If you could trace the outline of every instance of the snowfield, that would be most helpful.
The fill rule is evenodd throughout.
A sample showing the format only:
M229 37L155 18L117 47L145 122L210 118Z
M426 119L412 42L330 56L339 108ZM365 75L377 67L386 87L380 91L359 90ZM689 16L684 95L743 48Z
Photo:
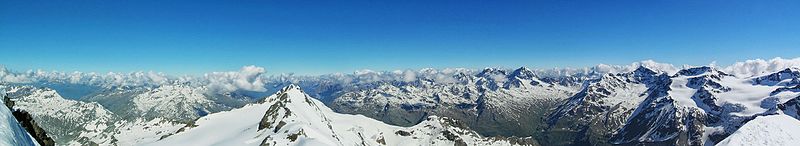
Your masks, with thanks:
M731 135L716 145L718 146L787 146L800 144L800 121L787 115L771 115L769 116L764 116L758 117L753 120L748 122Z

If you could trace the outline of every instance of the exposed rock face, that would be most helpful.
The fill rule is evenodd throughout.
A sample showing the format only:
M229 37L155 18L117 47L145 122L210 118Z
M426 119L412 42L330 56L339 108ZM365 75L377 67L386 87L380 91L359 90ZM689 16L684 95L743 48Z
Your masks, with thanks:
M55 144L54 140L48 136L47 137L47 133L45 130L38 126L29 113L24 111L18 110L17 110L12 113L15 117L26 130L27 131L32 135L40 145L45 146L54 146Z

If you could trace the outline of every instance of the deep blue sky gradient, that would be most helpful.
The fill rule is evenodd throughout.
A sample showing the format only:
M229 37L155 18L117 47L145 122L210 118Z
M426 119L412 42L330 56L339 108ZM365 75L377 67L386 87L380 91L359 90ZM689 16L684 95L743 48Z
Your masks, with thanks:
M800 1L794 0L753 1L749 0L690 0L686 1L666 0L603 1L541 0L498 1L478 0L321 1L293 0L262 1L252 0L213 1L193 0L189 1L137 0L109 1L105 0L49 1L0 0L0 63L11 69L23 71L30 69L95 72L123 72L151 70L175 74L199 74L212 71L236 70L245 64L265 67L271 73L321 74L339 72L348 73L358 69L383 70L454 67L482 68L488 66L511 67L525 66L539 68L592 66L599 63L612 64L624 64L647 59L676 64L707 64L714 61L722 65L748 59L781 57L794 58L800 55Z

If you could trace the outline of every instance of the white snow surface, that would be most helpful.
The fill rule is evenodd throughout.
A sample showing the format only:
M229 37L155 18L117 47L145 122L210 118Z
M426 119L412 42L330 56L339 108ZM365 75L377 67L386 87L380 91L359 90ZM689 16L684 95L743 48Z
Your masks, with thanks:
M273 145L311 145L315 146L328 145L455 145L454 141L447 140L443 133L455 134L468 145L512 145L508 142L480 137L476 132L444 124L450 119L432 116L426 121L411 127L404 127L392 126L361 115L352 115L335 113L319 101L310 97L293 84L278 93L267 97L263 103L253 104L234 110L216 113L200 118L195 122L196 127L187 127L184 131L155 142L143 145L158 146L188 145L201 146L207 145L224 146L236 146L259 145L263 142ZM259 130L259 124L266 115L270 116L269 120L273 121L269 127ZM395 132L403 131L411 134L403 136ZM285 124L276 124L279 122L285 122Z
M0 100L0 117L0 145L7 146L38 146L38 144L28 132L18 123L10 110L4 106L4 101ZM6 94L4 90L0 89L0 98Z
M788 146L800 144L800 121L789 116L780 114L780 115L762 116L758 117L744 125L731 135L716 145L718 146Z

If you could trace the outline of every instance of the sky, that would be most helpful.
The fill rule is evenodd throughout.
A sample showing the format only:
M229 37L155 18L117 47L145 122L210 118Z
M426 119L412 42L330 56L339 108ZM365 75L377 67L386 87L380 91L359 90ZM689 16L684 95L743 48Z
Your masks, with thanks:
M753 1L749 0L687 0L633 0L589 1L567 0L399 0L378 1L370 0L341 1L247 0L213 1L198 0L184 1L142 0L126 1L86 0L64 1L18 0L0 0L0 64L13 70L28 70L35 69L65 71L106 72L156 71L172 74L199 74L215 71L237 70L246 65L264 66L269 74L288 73L311 75L334 73L350 73L360 69L383 70L460 67L470 68L499 67L513 68L523 66L535 68L586 67L598 64L626 64L647 59L676 64L728 64L749 59L782 57L792 59L800 56L800 1L788 0Z

